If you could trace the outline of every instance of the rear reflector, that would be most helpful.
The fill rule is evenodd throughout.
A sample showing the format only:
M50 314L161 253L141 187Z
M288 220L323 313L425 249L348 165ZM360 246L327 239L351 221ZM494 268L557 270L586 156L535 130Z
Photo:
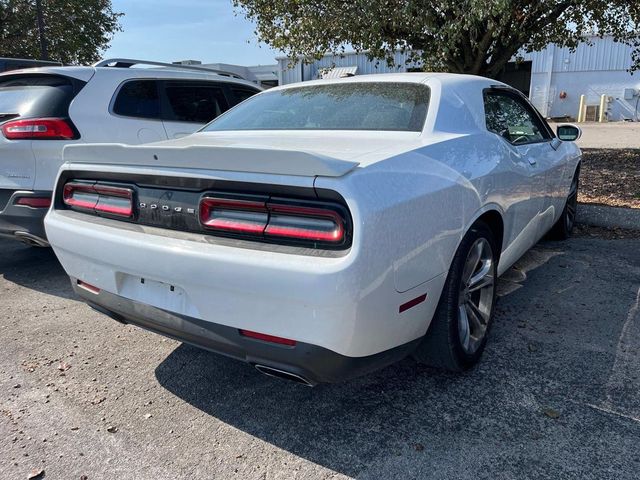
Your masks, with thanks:
M33 208L49 208L51 204L51 197L20 197L15 203L16 205L27 206Z
M345 225L343 217L336 211L330 208L303 206L292 204L255 200L219 198L215 197L204 197L200 203L199 213L201 225L206 229L245 235L251 235L277 239L289 239L338 245L345 241Z
M260 333L241 329L239 331L241 335L247 337L273 343L289 346L295 346L297 341L293 340L284 338L265 334Z
M100 293L100 289L99 288L77 279L77 283L78 287L82 288L82 289L94 294L98 294Z
M42 119L29 119L12 121L5 123L2 127L2 132L5 137L10 140L23 140L27 139L34 140L70 140L76 138L76 134L68 120L57 118L44 118Z
M63 201L69 207L101 213L129 218L133 216L133 191L127 188L96 184L69 182L63 187Z

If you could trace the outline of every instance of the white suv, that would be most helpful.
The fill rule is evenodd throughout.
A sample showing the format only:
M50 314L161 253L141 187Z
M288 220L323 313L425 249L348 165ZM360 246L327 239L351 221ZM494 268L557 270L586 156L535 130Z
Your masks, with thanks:
M81 143L107 143L140 144L181 137L194 132L225 111L261 90L253 84L233 74L197 67L113 58L88 67L50 67L21 70L0 74L0 236L8 236L36 246L48 246L42 221L51 202L51 194L58 170L62 163L62 152L65 145ZM149 65L161 68L129 68L135 65Z

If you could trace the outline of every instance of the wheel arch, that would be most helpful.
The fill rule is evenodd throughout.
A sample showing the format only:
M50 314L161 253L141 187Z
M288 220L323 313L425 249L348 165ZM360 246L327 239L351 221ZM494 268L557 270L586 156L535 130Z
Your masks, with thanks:
M460 241L473 226L479 222L482 222L486 224L494 234L498 249L498 258L504 249L504 236L505 232L504 217L502 210L496 205L487 205L475 214L461 237Z

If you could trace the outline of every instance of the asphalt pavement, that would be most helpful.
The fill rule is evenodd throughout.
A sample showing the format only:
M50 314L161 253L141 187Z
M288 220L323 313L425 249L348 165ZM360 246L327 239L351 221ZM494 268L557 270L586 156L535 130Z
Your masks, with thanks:
M464 375L453 375L418 366L410 359L348 383L310 388L261 375L247 365L128 326L121 326L75 300L66 276L50 250L28 248L8 240L0 240L0 479L26 479L31 473L47 479L346 479L637 479L640 475L640 238L614 239L586 234L563 243L542 242L503 277L498 312L482 364Z

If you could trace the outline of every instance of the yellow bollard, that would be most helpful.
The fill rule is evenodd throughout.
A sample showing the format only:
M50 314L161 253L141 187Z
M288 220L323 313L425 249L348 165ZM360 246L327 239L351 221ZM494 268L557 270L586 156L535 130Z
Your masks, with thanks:
M580 99L578 117L577 122L580 123L584 122L586 117L586 96L581 94Z
M607 95L601 95L600 105L599 112L599 120L598 118L599 123L603 123L607 121L606 113L607 105Z

